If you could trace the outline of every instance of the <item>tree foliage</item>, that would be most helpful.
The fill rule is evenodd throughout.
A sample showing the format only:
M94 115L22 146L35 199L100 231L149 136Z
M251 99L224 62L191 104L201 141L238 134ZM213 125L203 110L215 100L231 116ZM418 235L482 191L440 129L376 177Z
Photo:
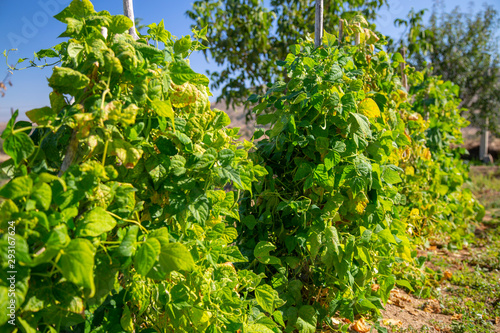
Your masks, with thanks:
M433 75L439 75L445 80L450 80L460 87L461 106L469 109L468 118L475 125L483 127L484 119L489 118L489 130L498 135L500 131L497 125L500 123L500 96L498 92L500 88L500 58L498 38L498 29L500 25L500 17L497 11L491 6L486 6L483 10L475 14L463 12L458 6L451 13L441 13L433 12L428 23L423 23L423 11L410 13L408 20L396 20L396 25L406 25L409 29L407 35L401 40L401 44L408 47L409 53L409 62L421 70L429 66Z
M189 17L196 21L195 26L199 27L207 27L207 34L209 50L203 51L211 56L221 69L210 73L213 88L223 91L218 99L231 103L242 104L251 93L261 94L265 92L267 83L279 78L284 79L283 72L276 65L276 61L284 59L288 51L288 47L296 43L298 39L314 32L315 1L309 0L272 0L269 7L265 7L263 0L240 0L234 1L205 0L194 2L192 11L188 11ZM324 26L327 31L333 31L337 29L341 12L343 17L351 17L354 12L359 12L369 20L376 18L376 10L388 2L384 0L364 1L354 0L345 1L324 1Z

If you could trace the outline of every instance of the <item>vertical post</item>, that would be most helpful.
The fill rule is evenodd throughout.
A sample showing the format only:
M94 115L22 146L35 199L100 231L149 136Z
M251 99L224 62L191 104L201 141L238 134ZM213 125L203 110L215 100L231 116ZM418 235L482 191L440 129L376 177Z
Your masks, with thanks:
M129 33L135 40L138 40L139 38L136 32L135 25L135 21L133 7L133 0L123 0L123 5L124 15L131 19L133 26L130 28Z
M489 135L488 127L489 123L489 119L485 117L483 131L481 135L480 144L480 149L479 158L482 162L486 163L490 163L491 159L488 153Z
M355 45L359 45L360 43L360 34L361 33L357 32L355 34ZM359 23L355 23L356 26L359 27L360 27L360 24Z
M343 20L344 19L339 19L339 41L338 39L339 44L343 42L344 27Z
M315 47L320 47L322 43L323 31L323 0L316 0L315 24Z
M401 82L404 88L408 91L407 77L405 73L404 72L406 64L406 54L405 47L403 47L401 52L402 56L405 61L405 62L400 63L401 78Z
M13 116L14 112L14 108L11 107L10 112L11 110L11 118Z

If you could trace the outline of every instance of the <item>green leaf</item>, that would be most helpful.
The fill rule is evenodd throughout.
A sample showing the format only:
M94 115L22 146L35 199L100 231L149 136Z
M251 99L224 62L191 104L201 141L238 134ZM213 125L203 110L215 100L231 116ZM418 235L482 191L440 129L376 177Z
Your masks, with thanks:
M127 332L134 332L134 322L130 309L127 304L124 304L124 309L122 315L120 319L120 324L123 329Z
M390 292L393 288L396 280L394 275L390 274L392 275L390 275L386 277L380 276L378 279L380 287L380 295L384 303L386 303L389 298Z
M141 157L143 152L141 148L133 145L127 141L119 138L114 138L109 143L108 150L109 148L109 155L116 156L125 167L130 169L134 167L137 163Z
M141 245L136 254L134 260L134 265L137 272L141 275L146 276L152 268L156 262L161 250L161 246L159 241L154 238L148 238L148 240Z
M61 255L57 265L60 269L64 277L69 281L79 286L90 289L90 298L94 293L94 277L93 279L94 261L95 249L90 241L86 239L77 238L70 241L68 246L61 251Z
M95 237L100 235L111 230L116 226L116 222L114 218L110 216L106 210L101 207L97 207L85 213L82 219L78 221L77 230L77 235L80 237Z
M191 43L191 38L188 34L188 36L185 36L178 40L174 43L174 52L177 54L181 54L189 50L191 46L192 42Z
M35 56L37 59L48 58L54 58L59 56L59 54L55 51L52 49L43 49L36 52L35 51Z
M83 92L90 82L90 79L85 75L77 71L70 68L64 67L59 67L55 66L53 70L52 76L48 79L49 85L51 87L58 92L64 94L69 94L75 96Z
M239 171L229 166L225 168L219 168L218 170L218 174L222 179L231 181L240 189L244 189L244 186L241 180L240 174Z
M6 137L3 144L3 148L4 152L12 158L16 166L20 164L24 160L31 156L35 150L34 144L30 137L24 132L19 132Z
M159 116L170 118L172 126L175 132L175 117L173 109L170 100L165 101L155 100L151 103L153 108Z
M386 183L391 184L396 184L401 182L402 180L400 176L398 171L402 169L393 166L383 166L382 178Z
M405 61L402 55L398 52L394 53L392 57L392 61L397 63L404 62L405 62Z
M182 244L178 243L171 243L167 244L162 244L160 253L159 258L159 262L161 269L168 273L172 271L191 271L195 268L195 264L193 259L190 253L186 247Z
M135 253L137 245L137 236L139 229L138 225L133 225L128 228L127 232L124 237L118 248L118 253L122 256L129 257L133 255Z
M320 164L318 165L317 165L314 171L314 179L315 179L321 182L325 182L328 181L329 176L328 175L328 171L325 165L324 164Z
M0 137L4 139L11 134L14 128L19 112L19 110L16 110L13 114L12 116L7 123L6 127L0 135Z
M74 0L69 4L68 8L71 13L75 16L84 18L94 14L96 13L94 9L93 4L88 0Z
M15 203L12 200L8 199L7 200L3 200L0 204L0 228L5 229L7 229L7 227L3 227L3 222L8 222L12 220L12 215L18 212L19 210Z
M255 295L257 303L261 306L264 311L271 314L274 312L276 306L275 304L278 297L277 293L270 285L264 284L265 285L258 286L255 290Z
M326 75L325 80L329 82L335 83L339 82L342 78L343 77L343 73L341 68L338 64L334 64L331 68L329 73Z
M327 246L332 246L336 254L339 255L339 252L340 242L337 230L334 226L329 226L325 231L325 236L327 240Z
M338 152L334 151L329 151L331 152L328 152L324 159L324 164L326 168L326 170L330 170L340 162L340 155Z
M207 77L201 74L195 72L183 61L176 61L170 65L170 75L173 82L177 85L181 85L185 83L185 82L189 82L195 84L201 84L205 86L208 86L209 81Z
M34 109L26 112L26 116L34 123L36 123L39 125L46 125L55 119L56 113L51 107L44 107L42 108ZM57 94L52 93L51 92L51 96L58 96L56 95ZM59 96L63 96L61 95L57 95Z
M349 92L342 96L341 100L343 111L346 112L352 113L356 112L356 99L354 93L350 92Z
M188 208L191 213L195 219L197 221L201 223L205 223L209 216L210 210L209 202L208 201L207 197L204 195L195 200L193 203L188 206Z
M293 104L297 104L305 100L306 98L307 100L307 93L303 92L301 93L294 98L290 103Z
M329 144L329 138L323 137L317 137L315 143L316 150L321 154L327 153L328 152Z
M160 243L163 246L167 246L165 245L169 243L169 235L168 230L166 227L162 227L153 231L148 234L148 239L153 238L157 239Z
M312 168L310 164L308 163L302 162L298 167L293 179L293 181L296 181L301 180L311 174L313 169Z
M356 113L352 113L351 116L353 126L355 131L360 133L362 137L369 137L371 136L370 123L367 117L363 115Z
M373 310L378 311L378 309L373 303L366 299L363 299L358 302L358 304L363 308L369 310Z
M254 216L252 215L248 215L243 218L242 223L246 225L252 231L257 224L257 222Z
M264 241L261 241L255 246L254 251L254 255L259 262L266 264L271 264L280 265L281 263L280 259L274 256L269 255L270 251L272 251L276 249L276 248L272 243Z
M274 333L275 331L262 324L254 323L250 323L252 324L248 324L245 326L246 332L261 333ZM205 332L210 333L212 332L208 330ZM213 331L216 332L220 332L218 331Z
M413 292L415 291L409 282L410 281L404 280L396 280L395 283L399 286L404 287Z
M381 239L388 243L397 244L397 243L395 240L394 236L391 232L390 229L384 229L377 233L377 234Z
M51 188L48 184L44 183L37 183L33 188L33 192L31 195L31 199L35 200L37 208L45 211L48 210L51 203L52 197L52 192Z
M23 176L21 177L15 178L1 188L0 189L0 197L14 200L21 197L27 196L32 192L33 182L31 178L27 176Z
M123 15L116 15L112 16L111 21L108 28L109 32L116 34L121 34L126 32L133 26L133 22L127 17Z
M301 333L316 333L317 318L316 311L312 306L308 305L304 305L299 308L298 315L296 326L297 330Z

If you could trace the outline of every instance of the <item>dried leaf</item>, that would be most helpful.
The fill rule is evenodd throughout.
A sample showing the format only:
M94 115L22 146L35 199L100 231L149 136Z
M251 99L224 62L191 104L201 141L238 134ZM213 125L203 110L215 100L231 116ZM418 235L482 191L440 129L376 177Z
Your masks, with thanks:
M383 319L383 324L389 326L394 326L401 327L403 323L402 322L401 320L393 319Z
M365 333L369 332L371 328L371 327L366 324L364 320L364 318L360 318L360 319L356 321L352 326L351 324L351 329L355 330L356 332Z
M380 285L378 284L372 284L371 286L371 290L374 292L376 292L380 289Z
M461 314L455 313L451 318L451 320L461 320L463 316L463 314Z

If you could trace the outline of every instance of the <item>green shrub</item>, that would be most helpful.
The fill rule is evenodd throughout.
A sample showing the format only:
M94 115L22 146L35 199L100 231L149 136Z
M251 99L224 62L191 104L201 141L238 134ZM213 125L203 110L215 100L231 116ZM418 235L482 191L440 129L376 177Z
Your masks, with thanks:
M245 260L237 247L232 245L237 236L236 230L226 219L239 220L237 199L244 190L249 190L256 175L266 174L262 167L254 166L247 153L253 144L237 142L237 129L228 129L229 118L223 111L210 109L207 77L192 71L185 58L200 46L198 39L203 37L175 39L163 28L163 23L150 25L147 35L135 42L126 32L133 23L123 15L112 16L106 11L96 13L88 0L76 1L55 17L68 25L62 36L71 38L52 48L37 53L37 58L50 57L59 61L48 81L53 90L50 94L51 106L30 111L26 114L37 126L31 137L32 124L12 118L3 134L5 152L12 157L0 167L11 179L0 191L3 201L0 208L2 275L0 289L0 305L9 303L7 270L16 270L16 326L26 331L69 331L77 327L108 332L153 330L182 332L203 331L236 331L252 325L263 316L254 310L256 302L254 294L263 276L246 270L235 270L231 263ZM15 243L15 263L9 260L8 245ZM165 46L162 50L147 44L146 39ZM12 329L3 315L0 324ZM101 35L101 27L107 27L108 37ZM233 183L234 190L225 191L224 186Z

